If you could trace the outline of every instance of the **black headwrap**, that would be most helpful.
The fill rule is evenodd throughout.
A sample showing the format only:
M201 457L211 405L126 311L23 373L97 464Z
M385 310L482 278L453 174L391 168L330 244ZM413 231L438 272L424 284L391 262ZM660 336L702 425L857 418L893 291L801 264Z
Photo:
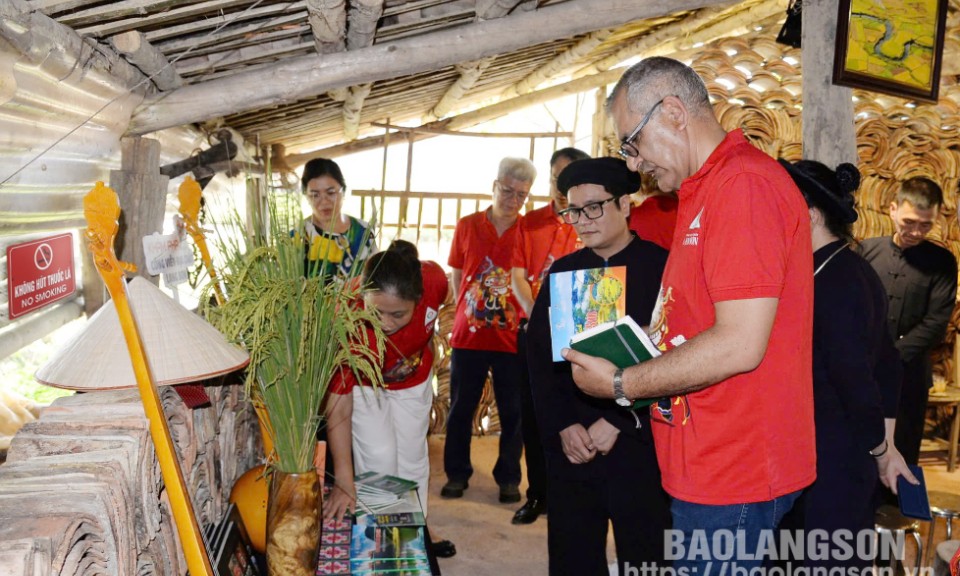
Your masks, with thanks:
M560 173L557 182L557 187L565 196L569 189L580 184L589 184L602 185L613 197L619 197L637 192L641 185L640 175L628 168L625 161L612 157L604 157L579 160L571 163Z

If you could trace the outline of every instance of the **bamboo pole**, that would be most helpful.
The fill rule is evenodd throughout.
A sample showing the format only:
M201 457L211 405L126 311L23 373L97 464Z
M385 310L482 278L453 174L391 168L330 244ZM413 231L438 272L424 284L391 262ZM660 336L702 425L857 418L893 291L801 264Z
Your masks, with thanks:
M513 98L484 108L418 127L418 133L414 134L406 133L405 137L420 140L432 137L431 133L422 133L423 128L429 131L436 129L454 132L500 117L520 109L571 94L577 93L616 82L626 69L616 68L601 73ZM292 167L302 165L311 159L319 157L332 158L384 146L386 136L373 136L307 153L286 156L286 161Z

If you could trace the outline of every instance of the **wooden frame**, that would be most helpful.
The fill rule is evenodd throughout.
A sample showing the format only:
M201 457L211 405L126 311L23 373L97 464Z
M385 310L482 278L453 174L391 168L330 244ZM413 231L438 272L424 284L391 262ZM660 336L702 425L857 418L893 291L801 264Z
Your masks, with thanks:
M874 0L839 0L839 6L833 84L885 93L904 98L935 102L938 98L948 0L885 0L883 8Z

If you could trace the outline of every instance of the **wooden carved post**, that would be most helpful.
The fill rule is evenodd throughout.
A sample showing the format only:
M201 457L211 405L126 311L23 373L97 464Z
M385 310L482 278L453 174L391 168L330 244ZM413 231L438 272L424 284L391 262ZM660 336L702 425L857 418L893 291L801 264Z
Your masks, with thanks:
M150 423L150 431L189 572L195 576L213 576L213 571L205 550L201 534L162 407L158 391L145 356L143 345L127 297L123 273L136 271L132 265L117 260L113 246L118 227L120 209L117 193L97 181L96 187L84 197L84 211L88 226L85 234L97 268L117 309L118 316L131 359L145 413Z
M137 266L148 279L157 284L159 278L146 276L147 269L142 241L143 237L162 231L169 177L160 174L160 143L155 140L137 137L121 138L121 170L110 172L110 185L119 195L122 204L125 208L119 231L121 239L116 248L120 258Z
M803 110L803 159L821 161L832 168L843 162L858 163L852 93L851 89L832 85L832 75L837 23L837 6L835 0L804 0L802 15L802 53L803 63L802 90L804 102L818 104L805 106Z

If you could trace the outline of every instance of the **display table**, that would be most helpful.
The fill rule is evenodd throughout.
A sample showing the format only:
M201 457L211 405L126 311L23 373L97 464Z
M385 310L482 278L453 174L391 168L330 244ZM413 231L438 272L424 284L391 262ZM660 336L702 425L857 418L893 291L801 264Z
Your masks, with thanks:
M958 439L960 439L960 389L953 387L947 387L946 391L940 394L930 393L927 404L929 408L934 406L951 408L953 413L948 440L935 439L938 447L942 447L945 443L948 453L947 468L948 472L953 472L956 466L956 461L958 445Z

